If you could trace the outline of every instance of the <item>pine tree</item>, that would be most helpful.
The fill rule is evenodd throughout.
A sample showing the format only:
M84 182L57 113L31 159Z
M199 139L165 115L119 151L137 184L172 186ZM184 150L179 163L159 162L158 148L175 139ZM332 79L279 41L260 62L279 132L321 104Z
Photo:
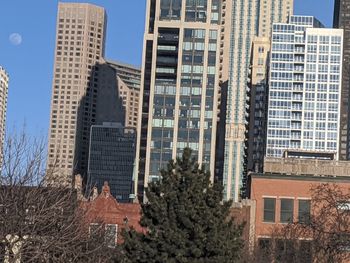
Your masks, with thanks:
M222 202L222 184L210 182L210 174L199 168L198 163L192 158L190 149L185 149L182 158L178 158L176 162L170 161L166 170L161 171L161 180L149 184L146 190L147 203L142 205L142 212L141 225L147 229L147 233L137 233L132 229L123 233L124 237L123 247L127 262L168 263L176 262L183 263L187 262L196 263L209 262L216 263L237 262L243 243L241 239L242 226L236 226L229 214L230 202Z

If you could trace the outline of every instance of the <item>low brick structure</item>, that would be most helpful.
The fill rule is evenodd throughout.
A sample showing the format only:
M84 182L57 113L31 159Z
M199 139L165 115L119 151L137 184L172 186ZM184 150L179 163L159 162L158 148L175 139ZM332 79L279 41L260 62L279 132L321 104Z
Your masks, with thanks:
M299 200L311 200L311 196L310 187L325 183L335 183L340 186L341 189L346 190L350 189L350 177L337 177L307 176L298 176L275 174L268 174L251 174L251 199L256 201L256 211L255 234L255 239L257 240L261 237L266 237L271 235L271 230L275 225L284 224L281 221L281 199L288 199L293 200L293 221L298 222L298 216ZM270 198L275 200L275 216L273 222L264 222L264 198Z
M87 222L90 226L93 225L103 224L107 226L115 226L115 236L116 242L120 243L122 240L120 236L122 229L127 228L133 228L137 231L142 232L145 230L140 226L141 208L140 204L136 203L118 203L116 199L111 195L109 186L107 182L104 183L101 194L91 200L83 201L81 203L82 207L85 209Z
M312 202L312 195L311 188L316 187L322 184L336 184L342 192L347 193L350 191L350 176L323 176L301 175L290 175L275 173L266 173L262 174L250 174L251 197L251 201L255 202L256 206L254 216L255 221L254 223L255 237L250 236L250 244L254 244L259 247L265 246L278 236L274 236L280 228L289 223L296 222L303 223L307 221L311 214L316 214ZM306 236L301 236L299 240L311 240Z

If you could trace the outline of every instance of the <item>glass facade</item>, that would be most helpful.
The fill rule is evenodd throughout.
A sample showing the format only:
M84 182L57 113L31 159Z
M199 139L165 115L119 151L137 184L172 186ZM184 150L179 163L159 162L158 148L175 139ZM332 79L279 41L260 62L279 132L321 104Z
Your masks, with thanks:
M186 16L185 21L188 22L206 22L207 18L207 0L186 0Z
M160 0L160 20L180 20L181 18L181 12L182 4L182 0Z
M135 133L133 129L124 129L121 125L113 124L105 124L103 125L95 125L91 127L90 144L89 154L88 173L89 179L88 183L92 187L96 186L98 190L102 189L105 181L107 181L110 187L111 193L119 202L131 202L131 194L133 194L133 177L136 143Z
M217 119L216 113L218 93L217 58L219 23L220 1L194 0L184 0L180 1L170 0L159 0L156 5L160 12L160 18L155 18L154 29L146 28L148 44L152 38L153 47L147 46L144 53L145 68L142 83L143 87L143 109L141 121L141 130L138 142L138 152L140 161L138 165L138 176L139 180L138 189L139 194L143 196L143 188L151 181L159 180L161 169L166 168L168 161L182 155L183 149L189 146L193 151L194 157L214 175L215 134ZM181 5L184 14L174 12L174 5L176 10ZM165 20L178 20L172 22L169 28Z
M292 16L290 24L273 24L272 46L270 68L269 95L268 115L267 148L266 156L271 157L282 157L284 151L289 149L296 150L319 151L337 153L339 136L341 71L342 63L342 30L315 28L321 24L312 17Z

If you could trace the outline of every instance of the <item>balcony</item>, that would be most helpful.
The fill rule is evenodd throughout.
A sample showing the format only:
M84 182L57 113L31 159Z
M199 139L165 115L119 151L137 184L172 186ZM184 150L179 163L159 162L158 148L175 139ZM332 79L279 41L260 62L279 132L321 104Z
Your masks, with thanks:
M293 104L292 107L292 111L302 111L302 104L301 103L299 104Z
M301 122L292 122L291 125L291 129L294 130L300 130L302 126L301 127Z
M304 76L302 75L294 75L293 80L295 82L303 82L304 80Z
M301 140L301 133L292 133L291 135L291 139L294 140Z
M305 48L303 47L298 46L294 48L294 53L297 54L304 54L305 52Z
M292 116L292 121L301 121L302 119L302 115L301 114L293 113Z
M302 92L303 90L303 85L298 84L294 84L293 87L293 91L298 91Z
M303 73L304 71L304 66L296 65L294 67L294 71L298 73Z

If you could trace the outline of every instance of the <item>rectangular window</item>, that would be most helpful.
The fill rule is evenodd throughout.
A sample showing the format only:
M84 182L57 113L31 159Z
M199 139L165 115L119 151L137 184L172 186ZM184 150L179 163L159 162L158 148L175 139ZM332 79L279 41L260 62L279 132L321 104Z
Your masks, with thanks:
M117 226L119 225L113 224L109 224L105 226L105 241L108 247L113 248L115 247L117 240Z
M294 206L293 204L294 200L292 199L281 199L281 205L280 222L283 223L289 223L293 222L293 212Z
M264 198L264 214L263 221L266 222L275 222L275 211L276 199L274 198Z
M298 205L298 219L299 223L308 223L310 222L310 218L311 202L310 200L299 200Z
M272 247L272 243L271 239L267 238L259 238L258 243L259 249L259 253L260 251L263 262L268 262L270 261L270 257L272 250L271 252Z

